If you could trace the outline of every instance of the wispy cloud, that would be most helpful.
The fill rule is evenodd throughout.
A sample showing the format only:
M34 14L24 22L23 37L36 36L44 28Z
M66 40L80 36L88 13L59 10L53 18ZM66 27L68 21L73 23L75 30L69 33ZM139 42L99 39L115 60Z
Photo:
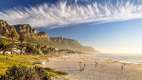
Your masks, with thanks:
M29 8L23 8L21 9L17 8L0 12L0 19L2 19L6 20L11 24L18 24L22 23L22 24L26 23L30 24L34 27L47 27L52 28L59 25L71 24L89 22L98 22L103 23L117 21L122 21L126 20L137 19L142 18L142 6L141 4L137 5L132 3L133 2L128 1L124 3L118 1L117 0L117 4L113 5L112 3L106 2L104 4L100 4L96 2L86 5L76 5L78 4L72 5L67 5L66 2L60 2L59 4L50 6L48 4L44 4L37 6L36 6Z

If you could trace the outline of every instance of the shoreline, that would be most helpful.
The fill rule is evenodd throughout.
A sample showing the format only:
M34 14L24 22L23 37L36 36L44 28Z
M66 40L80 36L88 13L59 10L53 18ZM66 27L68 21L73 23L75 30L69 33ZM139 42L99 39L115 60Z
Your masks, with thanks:
M93 80L97 77L98 78L94 80L141 80L142 76L139 75L142 74L142 64L125 63L123 62L116 61L109 59L99 59L92 56L96 56L93 54L70 54L68 55L64 55L56 57L54 57L50 58L48 63L45 66L53 69L61 71L66 72L70 75L67 75L72 79L73 77L73 80L77 79L78 80ZM80 68L83 68L84 64L85 66L84 68L81 72ZM121 76L121 79L116 79L119 78L120 78ZM136 76L133 76L134 75ZM105 78L107 79L104 79Z

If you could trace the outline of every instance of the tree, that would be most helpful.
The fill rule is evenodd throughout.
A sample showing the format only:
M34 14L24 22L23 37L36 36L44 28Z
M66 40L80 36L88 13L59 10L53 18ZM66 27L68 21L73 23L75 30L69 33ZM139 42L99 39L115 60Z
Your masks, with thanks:
M18 36L19 36L15 29L16 28L11 27L11 29L8 35L9 39L10 37L12 42L11 47L11 55L13 53L12 48L14 47L15 41L17 38L18 40Z
M41 49L41 45L37 44L33 44L33 45L29 43L26 47L26 52L33 54L43 54L42 50Z
M36 48L36 45L29 43L27 43L25 47L26 47L25 50L26 53L31 54L39 54L40 53L39 49Z
M34 49L34 47L30 44L26 44L26 47L25 52L29 54L33 53Z
M9 50L11 46L10 41L6 39L0 39L0 51L3 51L3 54L5 54L5 52Z
M38 43L35 47L36 53L38 54L42 54L41 45L39 44Z
M20 47L20 54L24 54L23 53L24 43L23 45L25 38L24 32L20 32L19 35Z

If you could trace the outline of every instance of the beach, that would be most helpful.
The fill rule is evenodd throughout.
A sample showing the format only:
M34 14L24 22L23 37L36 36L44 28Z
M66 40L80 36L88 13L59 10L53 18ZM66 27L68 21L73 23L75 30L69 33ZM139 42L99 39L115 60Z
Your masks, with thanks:
M55 57L49 58L49 62L43 67L49 67L53 69L65 72L69 73L68 74L68 76L70 80L141 80L142 78L142 65L140 64L127 63L116 61L109 59L101 59L94 57L97 55L93 54L69 54L71 55L66 55Z

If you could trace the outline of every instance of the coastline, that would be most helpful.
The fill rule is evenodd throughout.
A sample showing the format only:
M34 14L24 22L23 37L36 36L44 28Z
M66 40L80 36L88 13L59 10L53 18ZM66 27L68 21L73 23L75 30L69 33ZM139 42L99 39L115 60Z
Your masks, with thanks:
M70 75L67 76L72 80L104 80L141 80L142 78L141 76L142 72L142 64L127 63L119 61L114 61L110 59L101 59L95 58L95 54L71 54L69 55L64 55L56 57L53 57L49 59L49 62L43 67L49 67L53 69L61 71L66 72ZM82 68L84 64L85 66L83 71L80 71L80 65Z

